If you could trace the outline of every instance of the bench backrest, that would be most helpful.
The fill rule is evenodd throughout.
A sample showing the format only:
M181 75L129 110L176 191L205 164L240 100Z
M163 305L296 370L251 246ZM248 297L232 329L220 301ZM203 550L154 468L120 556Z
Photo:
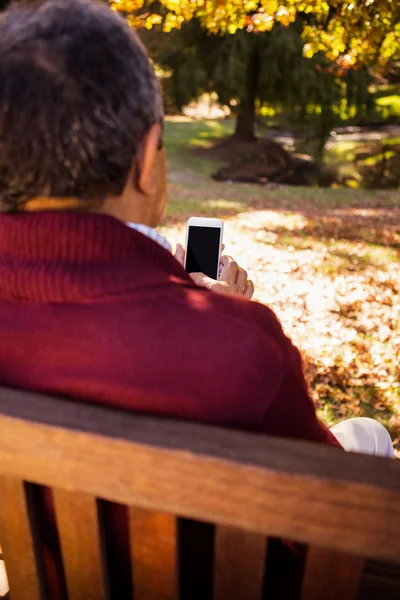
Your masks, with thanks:
M129 506L131 554L135 600L173 600L178 599L177 516L216 525L214 556L214 600L261 600L265 559L268 548L267 537L278 537L309 545L302 595L303 600L338 598L345 600L355 597L364 559L369 557L400 562L400 466L396 461L345 453L339 449L181 422L134 415L0 387L0 539L9 579L12 600L38 600L45 597L43 573L37 551L39 531L32 512L31 483L53 488L58 528L61 542L69 600L107 598L106 565L98 515L97 498Z

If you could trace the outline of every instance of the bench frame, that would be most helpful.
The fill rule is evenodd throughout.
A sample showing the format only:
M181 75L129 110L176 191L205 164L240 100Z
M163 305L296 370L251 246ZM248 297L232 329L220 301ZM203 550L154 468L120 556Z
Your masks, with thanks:
M222 600L235 590L235 598L260 598L267 536L280 537L309 545L308 562L303 587L303 599L329 598L333 586L343 591L341 598L355 598L365 557L400 562L400 464L393 460L347 453L333 447L228 430L196 424L131 414L96 406L47 397L22 391L0 388L0 495L1 499L0 534L13 600L24 600L29 585L31 600L42 598L43 575L38 564L34 529L31 518L28 482L53 488L70 600L81 597L85 589L92 599L106 597L99 538L96 498L128 505L130 509L132 559L135 565L134 587L141 591L135 598L158 600L174 600L177 596L176 563L176 516L217 524L215 598ZM237 563L237 550L244 547L248 559Z

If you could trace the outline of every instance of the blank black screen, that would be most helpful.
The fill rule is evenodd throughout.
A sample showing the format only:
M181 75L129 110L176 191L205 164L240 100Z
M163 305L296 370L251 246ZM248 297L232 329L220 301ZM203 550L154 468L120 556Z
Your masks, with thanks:
M214 279L218 279L218 271L219 267L218 263L220 244L221 229L217 227L203 227L189 226L188 245L187 250L186 269L188 273L201 272Z

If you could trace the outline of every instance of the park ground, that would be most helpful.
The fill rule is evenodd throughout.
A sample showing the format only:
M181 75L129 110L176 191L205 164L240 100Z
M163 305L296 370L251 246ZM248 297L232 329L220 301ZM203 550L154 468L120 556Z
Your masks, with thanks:
M195 215L220 217L225 221L225 250L246 267L256 286L256 299L272 308L281 320L285 331L302 351L309 383L320 416L329 426L346 418L365 416L377 418L389 429L400 457L400 192L288 187L271 187L241 184L217 183L209 177L217 165L203 150L230 132L230 121L196 121L185 118L167 120L165 137L169 166L169 206L162 230L172 243L183 242L187 217Z

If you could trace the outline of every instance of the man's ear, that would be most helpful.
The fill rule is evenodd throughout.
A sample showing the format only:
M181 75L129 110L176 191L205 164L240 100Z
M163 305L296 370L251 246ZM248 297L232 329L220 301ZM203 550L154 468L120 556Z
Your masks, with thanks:
M147 131L141 143L136 160L137 170L136 175L136 179L138 190L143 194L147 196L153 195L157 190L157 184L158 184L154 169L158 151L160 138L162 134L161 126L158 124L154 124Z

